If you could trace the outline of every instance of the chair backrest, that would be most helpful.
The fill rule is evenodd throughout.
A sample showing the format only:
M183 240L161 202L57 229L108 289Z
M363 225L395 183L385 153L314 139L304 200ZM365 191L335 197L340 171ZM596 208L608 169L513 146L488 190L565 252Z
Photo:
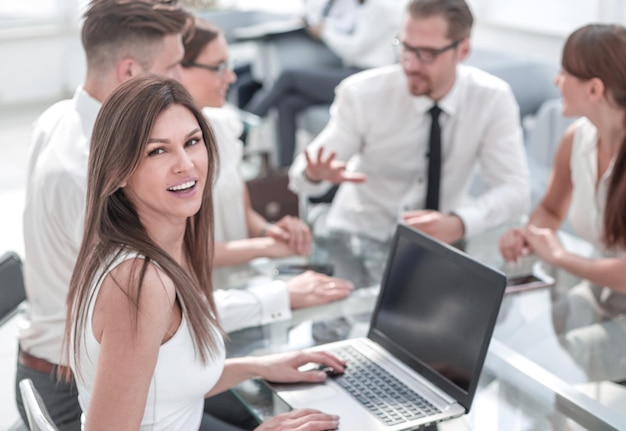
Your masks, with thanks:
M8 252L0 257L0 324L5 321L18 306L21 302L25 300L26 296L22 271L22 263L20 257L14 252Z
M545 101L554 98L561 97L553 82L559 69L558 62L550 63L531 60L513 54L478 48L473 50L465 63L482 69L502 79L509 84L520 107L520 114L522 118L528 115L535 114Z
M562 115L562 102L560 97L545 101L538 111L532 126L528 131L527 136L527 147L528 155L534 159L551 169L553 162L556 151L563 135L567 129L577 118L567 118Z
M31 431L58 431L58 428L54 424L40 396L31 379L26 378L20 381L19 386L25 411L27 416L29 427Z
M526 142L527 157L531 174L531 202L533 206L539 203L547 188L549 176L551 172L555 155L562 137L569 125L577 119L573 118L565 118L562 114L562 103L560 98L555 98L544 102L527 131Z

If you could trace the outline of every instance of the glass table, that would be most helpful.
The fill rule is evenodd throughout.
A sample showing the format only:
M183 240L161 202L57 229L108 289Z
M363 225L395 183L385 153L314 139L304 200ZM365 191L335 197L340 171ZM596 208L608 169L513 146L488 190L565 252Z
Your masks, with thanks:
M555 287L505 295L472 408L464 417L439 424L441 430L626 430L626 386L609 381L589 382L586 376L592 370L582 370L561 346L552 325L551 308L568 289L565 285L575 281L558 272L550 269L557 282ZM291 319L231 333L227 347L229 356L272 353L305 348L342 339L366 336L370 318L378 293L388 245L355 235L331 234L317 239L310 257L312 263L334 263L335 275L352 280L357 288L347 299L307 309L295 310ZM262 420L290 409L262 381L252 380L239 385L234 391L258 418ZM497 251L497 240L505 229L500 228L468 240L464 250L475 258L509 273L525 272L537 264L530 258L515 268L504 265ZM270 275L274 263L266 262L256 269ZM567 236L562 238L567 247L583 247Z

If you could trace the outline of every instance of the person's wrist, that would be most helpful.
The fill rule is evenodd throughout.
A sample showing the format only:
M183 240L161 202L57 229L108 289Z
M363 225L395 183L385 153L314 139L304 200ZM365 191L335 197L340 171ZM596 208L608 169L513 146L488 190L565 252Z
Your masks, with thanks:
M306 179L308 181L312 183L318 183L322 181L321 179L315 179L308 170L305 170L304 172L304 176Z
M232 358L227 360L229 364L234 365L237 370L237 374L246 377L246 380L254 378L262 378L263 376L264 365L261 363L261 359L257 357L250 357L236 358Z
M264 378L264 371L267 369L267 365L263 364L261 360L258 358L254 358L250 363L250 368L249 373L252 377L249 378Z
M546 259L547 263L553 266L558 267L564 267L568 266L567 263L568 253L563 247L559 247L550 254L549 259Z
M459 234L457 239L463 239L465 236L465 225L462 218L456 213L452 211L448 213L448 215L455 218L458 222L458 231L455 233Z
M269 222L268 222L260 229L258 237L264 237L266 236L268 231L273 225L273 223Z

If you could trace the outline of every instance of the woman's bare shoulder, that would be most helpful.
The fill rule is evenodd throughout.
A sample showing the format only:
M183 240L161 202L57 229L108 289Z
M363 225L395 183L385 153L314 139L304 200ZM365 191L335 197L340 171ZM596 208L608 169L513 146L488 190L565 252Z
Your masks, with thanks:
M172 280L159 265L140 256L135 256L124 260L109 271L103 281L101 292L112 291L122 295L126 300L139 305L139 309L152 312L162 312L171 308L175 301L176 295L176 289Z

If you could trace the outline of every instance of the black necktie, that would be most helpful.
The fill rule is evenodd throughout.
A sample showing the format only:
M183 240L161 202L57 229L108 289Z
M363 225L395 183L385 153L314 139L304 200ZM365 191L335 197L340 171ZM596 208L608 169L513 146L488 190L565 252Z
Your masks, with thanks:
M426 200L426 209L439 210L439 196L441 169L441 131L439 121L439 116L442 111L436 104L429 110L432 119L429 140L429 149L428 156L429 160L428 167L428 182Z

